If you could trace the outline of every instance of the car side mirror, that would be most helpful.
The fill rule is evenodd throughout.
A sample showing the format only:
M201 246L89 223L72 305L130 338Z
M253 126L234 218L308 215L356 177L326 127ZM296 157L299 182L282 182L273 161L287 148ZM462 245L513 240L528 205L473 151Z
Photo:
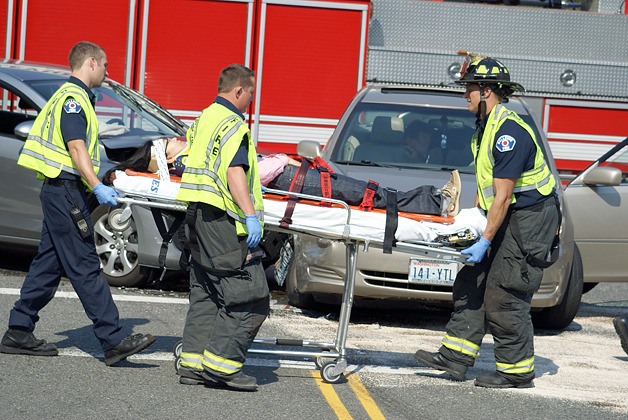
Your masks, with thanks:
M34 122L34 120L31 120L20 123L14 129L14 134L19 138L23 140L26 140L33 126Z
M622 178L622 171L615 167L605 166L607 167L598 167L594 168L585 175L582 181L584 185L595 185L616 186L620 185Z
M303 140L298 143L297 148L297 154L302 157L312 160L321 155L321 145L317 141L307 140Z

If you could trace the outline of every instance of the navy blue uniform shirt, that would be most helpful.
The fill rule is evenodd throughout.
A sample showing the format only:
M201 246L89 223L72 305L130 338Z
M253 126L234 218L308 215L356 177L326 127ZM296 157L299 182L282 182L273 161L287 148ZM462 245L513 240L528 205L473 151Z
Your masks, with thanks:
M517 123L511 120L506 120L495 135L496 140L493 149L494 162L493 171L493 178L510 178L519 179L523 173L533 168L536 154L536 145L527 131ZM542 195L536 190L532 190L518 193L515 193L516 203L511 206L516 209L528 207L544 201L547 197Z
M60 129L67 148L67 142L71 140L81 140L86 141L87 123L86 113L74 99L71 95L64 102L60 120ZM71 75L67 82L75 84L85 90L88 95L90 101L94 107L96 100L96 96L81 80ZM58 178L76 180L78 177L69 173L62 171Z

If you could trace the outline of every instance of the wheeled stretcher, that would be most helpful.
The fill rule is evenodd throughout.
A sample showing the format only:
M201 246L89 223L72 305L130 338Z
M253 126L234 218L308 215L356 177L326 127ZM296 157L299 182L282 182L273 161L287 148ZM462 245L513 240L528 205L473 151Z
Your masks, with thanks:
M342 201L283 191L267 189L264 195L265 207L264 226L266 230L293 235L308 235L344 243L346 250L346 270L338 328L335 339L329 342L276 338L255 338L254 343L303 348L299 350L278 350L251 348L250 353L312 358L325 382L338 383L347 367L346 343L354 293L358 247L362 245L367 252L371 244L383 245L384 238L379 225L385 222L385 214L357 211ZM120 223L132 216L134 206L175 211L186 211L186 204L175 200L171 188L176 189L175 185L159 185L164 181L156 182L149 178L148 185L151 191L123 182L113 183L121 196L117 199L123 206L120 215ZM421 258L451 262L466 262L466 257L457 250L434 241L438 233L421 234L414 238L410 236L416 233L412 223L422 224L414 220L407 221L400 217L394 249ZM287 228L281 221L287 197L298 198L292 218L293 222ZM442 225L443 232L459 232L462 227L433 222L434 216L426 216L429 224ZM181 347L181 341L174 348L175 366L178 370ZM480 235L483 227L481 222L478 226L467 226L465 230L471 230L474 235ZM330 223L320 223L326 219ZM380 220L372 222L374 217Z

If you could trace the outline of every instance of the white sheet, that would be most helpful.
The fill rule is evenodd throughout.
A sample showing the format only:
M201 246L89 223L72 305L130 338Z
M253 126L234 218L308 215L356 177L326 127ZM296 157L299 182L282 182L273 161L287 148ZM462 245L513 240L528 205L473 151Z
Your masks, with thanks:
M115 188L117 188L125 192L134 192L147 195L154 196L158 198L171 200L175 198L180 187L180 183L141 176L130 176L122 171L116 171L115 174L116 178L113 183Z
M440 235L450 235L469 230L475 238L480 237L486 226L486 219L477 208L461 209L453 224L446 224L430 222L419 222L399 216L397 232L395 236L398 241L407 242L433 242ZM292 218L293 222L292 227L296 229L308 229L319 230L338 235L343 235L345 230L346 214L345 209L297 203ZM159 198L173 200L179 189L180 183L139 176L129 176L121 171L117 171L114 186L126 193L134 192ZM350 236L368 240L383 241L386 215L382 213L351 210ZM274 225L278 225L285 212L287 202L264 199L264 221Z
M398 217L398 226L395 236L398 241L407 242L434 242L437 236L454 234L469 229L475 238L485 230L486 220L476 207L471 209L462 209L452 225L422 221L420 222L402 217ZM297 203L292 218L292 227L296 229L322 229L339 235L343 235L346 219L346 209L334 208ZM352 209L350 221L350 236L379 241L383 241L386 218L385 213L375 212L365 212ZM284 214L287 202L272 200L264 200L265 221L273 224L278 225Z

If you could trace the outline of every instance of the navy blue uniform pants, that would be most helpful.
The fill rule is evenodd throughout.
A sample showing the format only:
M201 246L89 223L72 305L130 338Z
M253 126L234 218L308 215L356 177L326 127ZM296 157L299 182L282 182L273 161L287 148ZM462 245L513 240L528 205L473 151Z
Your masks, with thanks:
M92 233L93 228L86 205L85 195L82 190L66 186L55 186L44 184L40 193L40 197L44 217L40 245L22 286L19 299L10 313L9 328L18 327L32 332L39 318L38 314L53 298L62 276L66 276L70 281L80 300L87 315L94 325L94 332L104 351L111 349L121 342L126 335L119 323L119 314L106 281L102 275L99 258L96 252L93 236L83 239L70 215L70 208L74 205L81 209Z

